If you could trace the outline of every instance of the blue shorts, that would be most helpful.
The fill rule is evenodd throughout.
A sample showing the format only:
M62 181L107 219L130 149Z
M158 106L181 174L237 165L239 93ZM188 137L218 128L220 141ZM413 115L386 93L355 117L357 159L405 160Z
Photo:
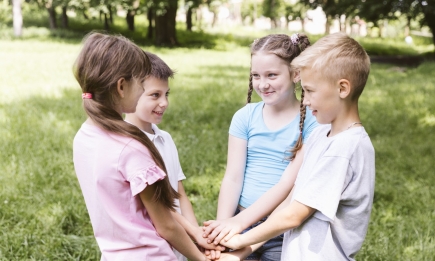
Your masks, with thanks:
M254 252L252 253L246 258L243 260L250 260L273 261L277 261L281 260L282 245L283 241L284 234L282 234L278 236L271 239L264 244L258 249ZM264 222L267 218L266 216L259 221L250 226L246 229L242 231L242 234L245 233L253 228L254 228ZM235 215L236 215L241 212L239 211L241 210L237 209Z

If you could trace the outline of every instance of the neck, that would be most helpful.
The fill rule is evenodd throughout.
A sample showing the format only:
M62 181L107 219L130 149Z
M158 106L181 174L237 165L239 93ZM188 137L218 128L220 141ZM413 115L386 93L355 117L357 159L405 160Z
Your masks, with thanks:
M152 129L152 125L151 123L140 120L135 114L126 114L125 120L129 122L137 127L142 130L148 133L153 134L154 134L153 130Z
M349 108L343 109L341 115L340 113L332 123L331 121L331 130L328 136L331 137L342 132L347 130L351 128L360 127L362 126L360 116L359 118L357 103L356 105Z

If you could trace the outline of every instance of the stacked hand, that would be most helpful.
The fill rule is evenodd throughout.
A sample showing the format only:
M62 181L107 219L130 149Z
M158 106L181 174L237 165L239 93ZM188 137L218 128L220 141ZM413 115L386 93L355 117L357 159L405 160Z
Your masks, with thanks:
M233 219L235 218L228 218L230 219L218 220L210 220L204 222L204 229L203 237L206 238L208 243L212 243L216 245L227 241L231 239L235 235L242 232L242 228L240 224ZM224 241L221 243L222 239Z

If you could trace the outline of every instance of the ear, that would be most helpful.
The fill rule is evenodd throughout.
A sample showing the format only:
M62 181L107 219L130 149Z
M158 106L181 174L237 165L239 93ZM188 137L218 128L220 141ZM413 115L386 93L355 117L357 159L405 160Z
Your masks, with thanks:
M299 82L301 78L300 77L300 72L299 71L295 71L294 73L293 82L295 83Z
M123 98L124 98L125 94L124 95L126 84L126 80L124 78L120 78L117 82L117 91L120 97Z
M349 96L351 92L351 85L349 81L350 80L344 79L340 79L338 82L339 90L339 94L340 98L344 99L345 98Z

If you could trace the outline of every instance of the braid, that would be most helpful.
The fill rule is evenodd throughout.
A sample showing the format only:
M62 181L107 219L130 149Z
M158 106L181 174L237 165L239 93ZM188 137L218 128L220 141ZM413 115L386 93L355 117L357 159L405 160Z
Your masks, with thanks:
M304 91L302 87L301 97L300 112L300 116L299 129L300 133L297 141L295 145L290 151L293 154L290 156L290 160L293 160L295 157L297 152L302 148L303 142L303 134L302 136L304 124L306 113L306 106L303 105L304 93Z
M250 74L249 81L249 86L247 100L247 104L251 102L251 97L253 90L252 78L252 74Z

